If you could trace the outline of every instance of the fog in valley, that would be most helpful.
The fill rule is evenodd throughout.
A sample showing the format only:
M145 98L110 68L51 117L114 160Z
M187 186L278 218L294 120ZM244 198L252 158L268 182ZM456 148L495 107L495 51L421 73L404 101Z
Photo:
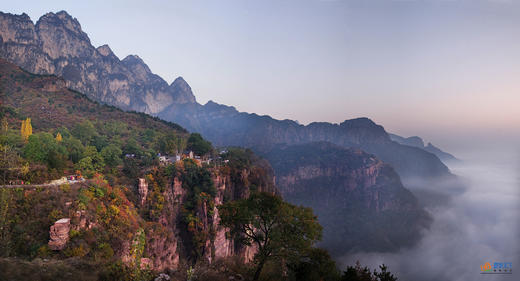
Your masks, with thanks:
M494 144L496 145L470 146L458 151L450 151L464 161L448 165L452 172L465 180L467 186L464 192L453 192L448 203L426 207L435 219L429 230L425 231L423 239L414 248L404 249L397 253L361 253L346 255L340 259L340 266L352 265L357 261L364 265L374 268L383 263L389 266L390 271L403 280L518 280L518 263L520 255L518 240L519 228L520 195L519 191L520 161L519 146ZM513 275L500 275L480 274L480 267L486 262L513 262Z

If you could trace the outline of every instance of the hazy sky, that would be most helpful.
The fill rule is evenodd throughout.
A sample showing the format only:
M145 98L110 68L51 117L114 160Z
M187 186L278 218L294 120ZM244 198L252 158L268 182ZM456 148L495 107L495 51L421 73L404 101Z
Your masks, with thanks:
M372 1L310 0L288 1L147 1L8 1L1 6L1 11L15 13L26 12L35 21L46 12L65 10L78 19L95 46L108 43L120 60L129 54L138 54L158 74L170 83L176 76L183 76L191 86L199 102L204 103L210 100L234 106L243 111L267 114L279 119L294 119L304 123L315 121L339 122L355 117L366 116L385 126L387 130L407 136L417 134L442 145L454 138L487 135L511 137L520 135L520 1L494 0L483 1L429 0Z

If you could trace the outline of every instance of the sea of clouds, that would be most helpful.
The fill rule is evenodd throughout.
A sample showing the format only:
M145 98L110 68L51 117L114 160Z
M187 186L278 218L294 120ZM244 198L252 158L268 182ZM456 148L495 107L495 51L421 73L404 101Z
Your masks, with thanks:
M433 206L428 208L434 219L431 228L425 232L423 239L414 248L404 249L397 253L361 253L346 255L339 261L340 266L352 265L359 260L361 264L374 268L383 263L389 266L390 271L398 276L400 280L456 280L520 280L520 253L519 249L520 225L520 182L520 151L513 147L507 149L499 146L495 151L476 149L471 154L466 153L463 162L450 165L451 171L467 181L467 189L463 192L451 196L449 205ZM513 275L490 275L480 274L480 267L486 262L513 262Z

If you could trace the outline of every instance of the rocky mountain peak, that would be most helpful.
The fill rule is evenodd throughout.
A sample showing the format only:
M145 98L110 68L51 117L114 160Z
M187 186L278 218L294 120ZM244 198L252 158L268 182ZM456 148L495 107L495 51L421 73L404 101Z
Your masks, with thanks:
M111 49L106 43L105 45L99 46L97 49L97 50L102 56L107 57L112 57L112 56L116 57L112 50Z
M87 34L83 32L77 19L73 18L64 11L61 11L56 14L51 12L44 15L39 19L35 26L40 39L43 44L43 51L51 57L49 58L56 59L62 57L89 57L95 52L93 47L91 44Z
M30 18L27 14L17 15L12 14L8 13L4 13L0 12L0 41L5 43L10 42L15 42L25 44L30 44L34 42L36 36L34 26Z
M194 96L191 88L187 82L182 78L184 77L177 77L170 86L171 89L174 94L174 99L175 99L177 103L183 104L188 103L195 103L196 101L195 96Z
M379 126L370 119L366 117L359 117L361 118L357 118L343 121L340 125L340 126L357 127L372 127Z
M52 25L58 28L62 28L66 30L75 34L90 43L90 41L86 33L83 32L80 24L78 20L69 15L66 11L61 11L57 13L50 12L44 15L37 21L36 26L37 27L44 25Z
M137 55L127 55L122 61L123 64L132 69L138 68L148 73L151 73L151 71L145 62Z
M390 141L390 138L385 130L382 126L377 124L370 119L365 117L346 120L339 125L343 130L347 131L356 136L357 140L355 143L360 143L369 140L381 143Z

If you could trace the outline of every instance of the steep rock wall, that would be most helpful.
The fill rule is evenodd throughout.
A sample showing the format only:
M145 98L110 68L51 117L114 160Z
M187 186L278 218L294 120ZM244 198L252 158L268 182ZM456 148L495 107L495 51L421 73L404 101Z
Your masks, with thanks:
M16 15L0 12L0 56L31 72L39 74L54 74L63 77L67 82L67 86L73 89L84 93L95 100L117 106L126 110L134 110L152 114L156 114L173 103L182 104L195 102L195 98L188 84L180 76L170 86L160 77L152 73L146 64L137 56L131 55L120 61L107 44L96 48L92 45L88 36L81 28L80 23L65 12L61 11L57 13L48 13L44 15L34 24L26 14Z

